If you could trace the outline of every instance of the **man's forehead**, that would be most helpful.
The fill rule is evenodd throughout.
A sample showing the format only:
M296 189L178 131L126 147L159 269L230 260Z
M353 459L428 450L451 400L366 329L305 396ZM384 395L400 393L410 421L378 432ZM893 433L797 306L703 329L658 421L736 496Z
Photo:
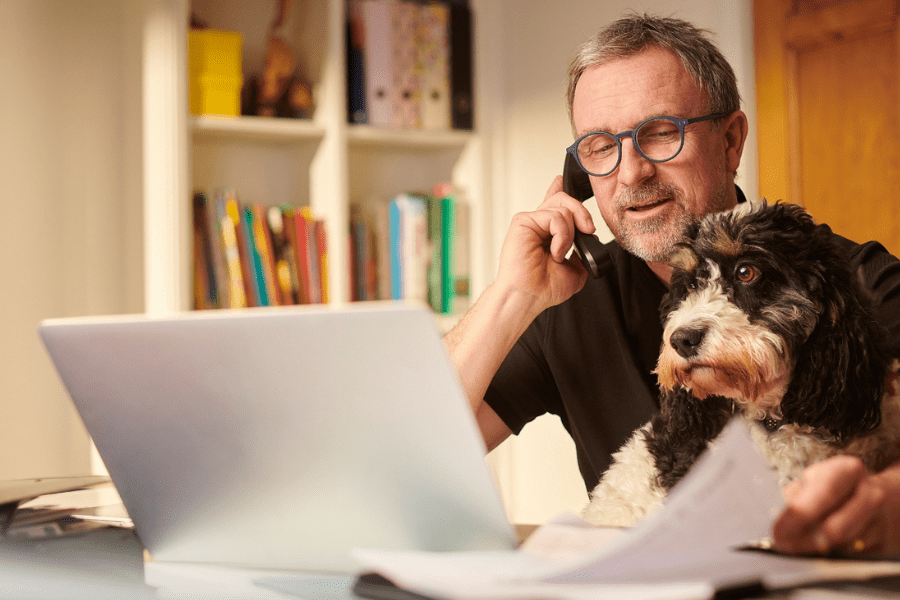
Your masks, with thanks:
M662 115L685 117L698 116L690 113L703 109L703 94L699 87L678 58L670 52L657 47L652 47L636 55L586 69L577 83L573 100L573 121L578 135L592 131L603 130L616 132L631 128L647 118Z

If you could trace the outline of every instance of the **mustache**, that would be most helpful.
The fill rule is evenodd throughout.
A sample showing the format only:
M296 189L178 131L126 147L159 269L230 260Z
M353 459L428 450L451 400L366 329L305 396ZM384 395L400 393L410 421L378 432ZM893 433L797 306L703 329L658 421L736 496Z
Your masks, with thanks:
M680 197L678 189L671 185L658 182L649 182L637 187L631 187L625 188L618 194L614 198L614 205L618 210L623 210L633 206L639 206L651 203L663 198L672 198L676 199Z

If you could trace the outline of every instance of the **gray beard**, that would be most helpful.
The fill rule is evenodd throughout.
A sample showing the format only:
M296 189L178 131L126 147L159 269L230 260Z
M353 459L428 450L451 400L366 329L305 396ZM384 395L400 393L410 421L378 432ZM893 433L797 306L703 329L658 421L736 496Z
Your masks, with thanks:
M662 263L667 262L676 245L682 241L685 228L702 216L689 213L684 208L683 195L673 186L652 182L637 188L628 188L614 198L614 209L618 222L614 233L618 242L626 251L647 262ZM652 219L635 222L627 220L625 216L629 206L640 205L660 198L670 198L674 200L672 209ZM725 193L718 193L709 212L719 212L724 208L726 200Z

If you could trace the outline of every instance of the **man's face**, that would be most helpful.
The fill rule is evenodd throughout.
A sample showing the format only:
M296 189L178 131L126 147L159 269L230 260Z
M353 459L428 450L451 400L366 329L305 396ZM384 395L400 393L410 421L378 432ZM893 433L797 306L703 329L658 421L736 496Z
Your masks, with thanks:
M621 163L613 173L604 177L591 177L591 183L601 214L615 237L624 248L648 262L665 262L686 225L707 213L720 211L736 205L733 174L739 163L744 128L737 149L726 134L734 118L745 119L742 112L719 121L700 122L686 126L684 147L673 160L663 163L653 163L643 158L636 150L630 138L623 138ZM633 129L646 118L663 115L685 118L700 117L708 112L704 95L677 58L668 51L653 47L637 55L586 70L578 81L573 100L573 121L577 136L599 130L615 133Z

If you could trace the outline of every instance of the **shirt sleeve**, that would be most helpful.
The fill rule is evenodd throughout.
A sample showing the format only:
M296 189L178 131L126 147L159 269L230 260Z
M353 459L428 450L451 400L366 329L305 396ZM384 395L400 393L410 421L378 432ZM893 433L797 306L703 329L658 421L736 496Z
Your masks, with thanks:
M547 317L545 312L534 321L516 343L501 365L486 392L485 400L510 429L513 433L518 434L526 424L539 416L548 413L558 414L562 402L550 368L545 356L541 342L544 335Z

